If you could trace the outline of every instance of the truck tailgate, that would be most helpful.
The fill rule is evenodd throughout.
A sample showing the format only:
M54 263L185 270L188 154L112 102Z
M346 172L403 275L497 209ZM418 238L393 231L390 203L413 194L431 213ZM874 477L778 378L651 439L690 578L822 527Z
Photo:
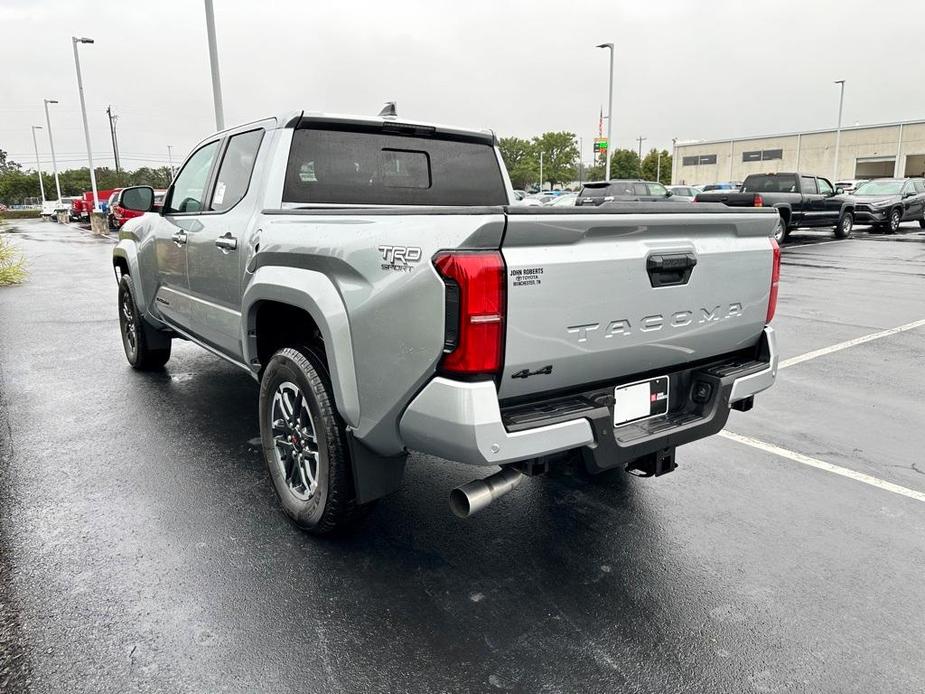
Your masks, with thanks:
M618 382L642 374L739 350L756 344L764 326L770 291L773 256L770 237L779 221L774 209L708 211L688 208L669 212L641 212L642 206L620 209L610 207L535 211L531 208L509 209L502 250L508 270L508 295L505 361L499 397L512 398L607 381Z

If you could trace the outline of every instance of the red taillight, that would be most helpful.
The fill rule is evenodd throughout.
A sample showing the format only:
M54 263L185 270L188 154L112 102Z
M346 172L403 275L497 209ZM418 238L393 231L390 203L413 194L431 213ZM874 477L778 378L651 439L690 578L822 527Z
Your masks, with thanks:
M504 328L505 300L505 267L500 251L441 252L434 259L434 265L447 282L447 315L445 353L441 363L441 370L455 374L469 374L496 373L501 369Z
M756 193L754 196L753 202L753 206L756 207L763 207L764 203L763 199L761 195Z
M781 253L780 247L775 239L770 239L773 253L771 283L769 299L766 320L766 324L771 322L775 314L778 297L780 275Z

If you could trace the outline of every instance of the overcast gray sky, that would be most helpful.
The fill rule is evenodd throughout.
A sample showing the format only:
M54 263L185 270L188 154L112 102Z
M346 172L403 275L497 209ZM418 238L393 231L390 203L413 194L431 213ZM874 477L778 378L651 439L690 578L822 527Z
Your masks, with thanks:
M608 65L607 52L593 46L610 40L617 45L614 97L614 144L636 148L635 137L646 136L645 147L670 147L671 138L704 139L833 127L837 112L837 79L847 79L845 124L925 118L925 3L920 0L752 0L466 1L353 0L349 2L214 0L227 125L294 109L375 115L385 100L396 100L404 118L492 128L502 135L532 136L547 130L569 130L584 138L583 159L588 160L602 105L606 111ZM24 165L35 166L30 125L44 125L42 97L58 98L51 117L61 169L83 165L85 154L70 36L92 36L97 44L80 48L94 153L100 164L113 165L105 107L111 103L116 114L124 167L166 163L168 144L179 161L194 143L214 130L203 2L199 0L119 1L61 0L0 0L0 146ZM43 131L39 154L48 160L48 143Z

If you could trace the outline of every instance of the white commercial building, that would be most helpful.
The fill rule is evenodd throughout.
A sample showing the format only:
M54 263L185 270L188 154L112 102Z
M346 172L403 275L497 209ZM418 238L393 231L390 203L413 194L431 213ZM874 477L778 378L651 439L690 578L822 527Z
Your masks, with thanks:
M838 160L836 168L836 129L829 129L778 135L677 143L673 159L672 182L678 184L705 184L729 181L739 182L752 173L788 171L809 173L829 179L833 182L849 179L888 177L925 176L925 120L876 125L843 127L838 146Z

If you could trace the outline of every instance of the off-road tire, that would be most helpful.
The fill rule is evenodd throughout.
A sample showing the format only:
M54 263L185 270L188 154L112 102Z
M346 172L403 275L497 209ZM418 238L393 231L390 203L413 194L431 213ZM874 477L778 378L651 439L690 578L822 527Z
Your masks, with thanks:
M835 237L839 239L845 239L851 236L854 223L854 215L852 212L848 211L841 216L835 228Z
M132 278L127 274L123 274L120 280L118 295L118 304L120 331L125 355L132 368L142 371L161 369L167 362L171 354L171 341L166 341L166 347L156 349L151 347L147 338L145 322L138 309L137 297Z
M269 361L262 375L259 398L259 415L263 457L284 513L300 528L316 535L327 535L354 528L376 502L362 505L356 504L351 465L345 427L336 410L332 389L323 358L306 347L287 347L277 351ZM310 415L318 452L317 487L308 499L300 499L291 490L277 457L272 420L274 399L278 388L288 382L296 385L304 398Z

